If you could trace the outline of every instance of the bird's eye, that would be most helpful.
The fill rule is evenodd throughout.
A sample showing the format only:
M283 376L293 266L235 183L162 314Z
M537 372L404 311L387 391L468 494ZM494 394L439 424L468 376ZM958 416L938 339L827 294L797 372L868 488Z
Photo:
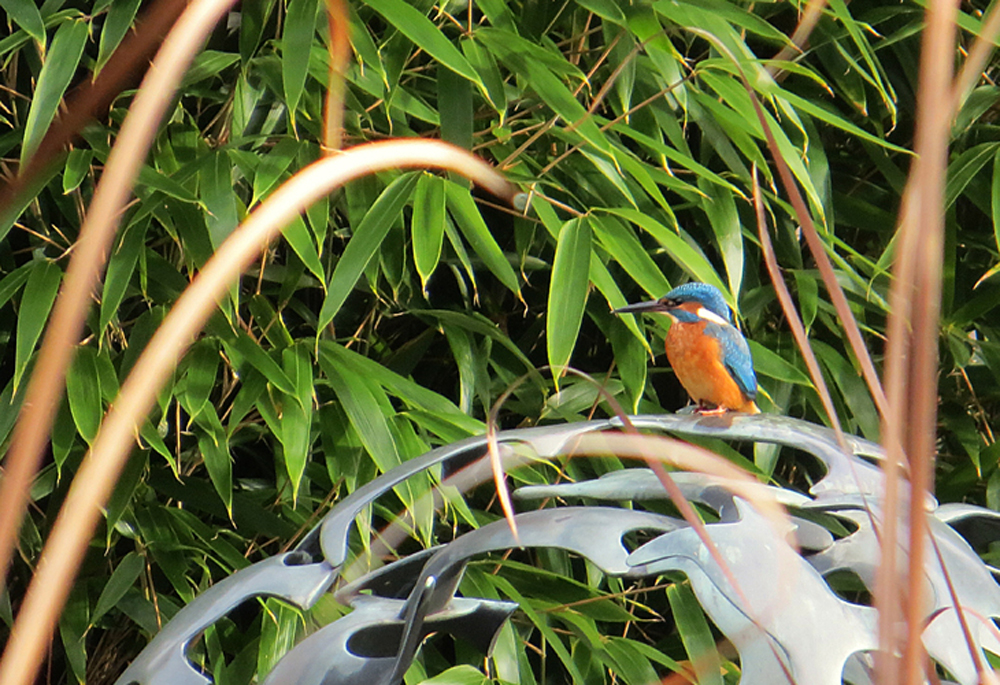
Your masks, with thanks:
M660 301L662 305L669 308L676 308L681 304L680 300L673 298L664 298Z

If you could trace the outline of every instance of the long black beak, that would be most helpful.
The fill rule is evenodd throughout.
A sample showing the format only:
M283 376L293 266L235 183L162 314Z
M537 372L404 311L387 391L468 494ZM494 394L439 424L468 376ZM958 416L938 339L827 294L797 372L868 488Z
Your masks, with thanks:
M612 311L612 313L617 315L631 313L654 312L668 312L672 309L661 300L654 300L652 301L642 302L629 305Z

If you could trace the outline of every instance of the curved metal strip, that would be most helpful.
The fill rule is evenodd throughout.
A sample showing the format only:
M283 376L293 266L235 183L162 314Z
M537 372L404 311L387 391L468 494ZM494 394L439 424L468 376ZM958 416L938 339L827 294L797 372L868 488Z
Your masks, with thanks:
M740 649L744 685L785 681L778 657L790 667L800 685L839 683L845 661L861 675L866 671L864 650L874 649L873 610L841 601L824 582L819 571L846 567L869 579L879 556L867 513L883 486L880 470L858 456L882 458L878 445L845 435L851 454L844 454L831 430L781 416L728 414L720 416L688 415L633 416L630 423L645 430L780 444L807 452L822 460L828 471L810 490L815 500L794 494L781 496L789 505L848 518L859 526L855 533L836 541L816 534L812 568L749 505L713 480L696 474L674 474L689 497L717 509L721 520L707 528L736 577L743 595L734 592L691 529L675 519L642 512L594 507L550 509L518 515L521 540L515 541L503 520L474 531L443 547L421 552L366 576L337 593L350 598L355 611L310 637L281 661L265 682L274 685L295 682L305 685L398 680L409 665L421 640L433 629L470 637L486 652L515 605L453 596L466 564L474 555L521 545L564 548L588 558L609 574L637 576L679 570L687 574L706 612ZM117 685L209 684L184 656L191 639L245 600L260 595L277 596L306 608L333 582L348 555L348 535L358 513L380 496L421 471L440 465L446 479L451 473L477 483L486 472L486 436L478 436L427 452L361 487L333 508L291 553L260 562L213 586L177 614L117 681ZM1000 589L970 546L946 522L968 535L973 543L996 540L1000 519L993 511L946 504L935 511L930 530L956 586L962 606L983 625L974 631L979 646L999 650L1000 644L986 622L1000 615ZM956 637L956 620L943 574L933 558L926 571L934 606L924 638L928 651L964 685L975 681L968 651ZM577 435L622 427L622 421L614 419L500 432L497 438L505 455L550 458L568 451ZM659 482L633 469L597 481L544 491L549 494L629 500L663 496ZM629 556L621 535L637 528L664 533ZM799 536L823 527L800 522ZM530 489L519 494L523 499L544 492ZM322 553L325 562L310 563Z
M489 551L505 550L514 547L547 547L567 550L583 556L610 575L627 575L632 570L627 562L629 554L622 539L626 533L637 530L672 531L688 525L683 521L647 512L599 507L565 507L524 513L516 516L519 538L515 539L506 521L500 520L466 534L443 548L428 561L416 582L405 609L405 632L395 670L380 682L387 685L399 682L415 655L423 631L422 624L424 615L437 613L451 602L461 574L470 558Z
M351 613L314 633L285 655L265 679L263 685L353 685L378 683L392 674L397 664L397 652L403 632L403 622L399 617L405 601L361 594L353 599ZM421 639L431 632L445 632L467 640L485 653L489 652L502 625L517 608L517 603L478 599L454 598L443 610L428 618L424 625Z
M212 681L197 671L185 655L191 641L209 626L246 600L260 596L269 596L281 598L301 608L308 608L328 589L336 575L335 569L326 562L312 563L310 557L300 552L291 552L263 560L237 572L212 586L183 608L164 627L116 681L116 685L206 685Z
M834 594L819 573L792 550L767 520L741 499L732 498L738 519L705 526L736 580L740 591L732 588L720 568L692 529L674 531L651 541L631 554L629 563L646 576L676 569L687 575L702 607L719 629L736 645L741 661L741 685L772 685L787 682L779 657L793 675L796 685L840 685L846 661L857 652L877 649L874 609L846 603Z
M653 471L644 467L615 471L602 475L598 479L551 485L524 486L514 491L513 498L521 500L576 497L616 501L664 500L670 497ZM710 507L718 512L733 498L730 482L726 479L698 472L672 472L671 476L687 500ZM791 515L797 545L801 548L812 550L822 550L833 544L834 537L824 527L805 519ZM767 485L767 492L778 502L787 507L801 507L812 502L809 498L799 493Z
M930 515L927 520L929 533L935 545L927 545L928 557L924 566L924 574L931 591L926 616L929 622L922 639L930 656L943 666L963 685L975 685L978 681L975 665L961 634L947 579L934 551L935 547L939 551L959 601L969 621L978 648L996 651L1000 646L994 632L983 622L1000 616L1000 588L976 553L961 535L940 519ZM874 591L876 571L880 556L879 541L872 527L872 519L878 524L881 520L881 512L876 508L870 512L844 510L828 513L851 520L858 527L854 533L837 541L827 549L807 559L822 574L845 569L856 573L870 591ZM967 504L950 512L961 516L950 516L947 509L945 518L952 520L972 516L975 512ZM903 555L900 564L906 563Z
M818 500L847 493L858 493L868 496L878 496L882 491L883 478L881 471L875 466L856 456L863 455L881 459L885 453L880 446L855 436L845 435L845 441L854 454L845 455L838 445L835 433L830 429L789 417L764 414L748 414L729 413L721 415L646 415L631 417L631 422L638 428L653 428L679 434L708 436L734 440L746 440L783 445L806 451L821 460L827 468L827 474L809 490ZM612 423L622 425L619 420L613 418Z
M348 535L356 517L365 506L417 473L440 464L447 465L452 462L466 462L483 457L487 447L487 436L475 436L452 444L435 449L419 457L405 462L398 467L360 487L343 500L327 514L299 544L295 549L313 552L319 547L328 561L335 567L342 566L348 555ZM609 421L592 421L584 423L502 431L497 439L502 443L525 443L540 457L558 456L568 441L579 435L609 427Z

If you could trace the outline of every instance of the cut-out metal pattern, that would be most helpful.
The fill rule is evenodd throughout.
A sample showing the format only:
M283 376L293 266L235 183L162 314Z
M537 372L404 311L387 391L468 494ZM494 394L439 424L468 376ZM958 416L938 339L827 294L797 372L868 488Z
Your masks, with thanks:
M257 597L278 597L301 608L309 608L329 588L336 576L334 568L325 561L313 564L310 557L299 552L291 552L266 559L239 571L217 583L180 610L164 627L116 681L116 685L205 685L213 681L196 670L186 656L187 648L204 630L245 601Z
M723 479L696 474L672 474L686 497L718 512L719 520L705 527L729 569L720 569L693 529L681 520L646 512L597 506L567 506L518 514L519 541L502 520L464 534L449 544L414 554L367 574L338 590L337 597L353 611L313 633L283 657L263 681L268 685L399 684L426 636L433 632L455 633L488 654L503 623L517 608L510 602L455 596L458 583L470 558L519 546L561 548L587 558L609 575L635 577L680 571L687 575L705 612L738 649L742 668L741 685L787 682L789 674L797 685L835 685L844 679L857 685L870 683L872 650L876 649L874 609L845 601L833 592L822 576L840 569L856 573L870 588L879 553L872 527L884 477L871 461L883 458L880 446L848 435L846 455L829 429L786 417L730 414L718 416L687 415L631 416L630 423L644 431L783 445L812 455L825 465L825 475L810 488L809 496L771 487L776 499L792 509L791 530L776 530L749 502L733 494ZM417 473L440 468L440 477L465 489L490 477L484 435L435 449L365 484L334 507L290 553L261 561L216 584L179 612L119 678L116 685L201 685L212 682L185 657L186 649L202 631L248 598L275 596L308 609L339 575L349 557L348 540L357 515L375 500ZM932 596L924 638L929 654L962 685L976 683L974 664L963 639L945 579L933 551L936 546L949 573L979 649L1000 653L1000 641L990 619L1000 619L1000 587L974 550L1000 538L1000 514L967 505L941 505L927 495L932 553L925 569ZM526 460L551 458L564 454L581 434L622 428L619 418L499 432L496 439L507 467ZM666 497L658 480L647 469L627 469L590 482L523 488L514 495L522 501L542 497L635 501ZM839 539L807 517L816 512L846 521L854 532ZM632 530L662 533L629 554L621 537ZM801 556L788 542L801 546Z

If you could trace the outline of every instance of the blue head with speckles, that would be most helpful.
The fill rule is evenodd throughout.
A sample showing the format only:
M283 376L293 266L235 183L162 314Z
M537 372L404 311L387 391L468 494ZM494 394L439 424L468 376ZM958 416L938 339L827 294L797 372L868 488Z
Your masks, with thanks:
M730 309L719 290L710 284L699 282L691 282L673 289L662 298L661 302L675 307L686 302L693 302L698 304L728 322L732 323Z

